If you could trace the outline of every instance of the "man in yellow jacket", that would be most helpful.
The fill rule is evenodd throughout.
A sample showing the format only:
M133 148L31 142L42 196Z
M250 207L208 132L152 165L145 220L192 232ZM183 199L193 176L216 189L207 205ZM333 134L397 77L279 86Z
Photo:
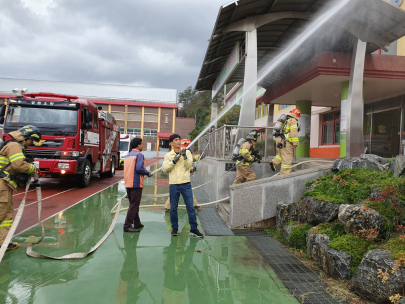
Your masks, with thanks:
M0 245L3 243L13 223L14 212L13 191L17 189L18 184L24 184L37 168L33 165L25 161L24 150L34 142L32 141L38 141L42 138L39 129L34 126L27 125L16 131L10 132L9 135L14 139L8 141L0 151L0 174ZM7 250L17 249L20 244L11 242L8 246Z
M237 160L236 165L237 173L236 178L233 184L237 184L251 181L256 180L256 176L254 172L251 167L251 165L256 159L252 154L255 150L255 144L257 140L258 136L258 132L256 130L252 130L246 138L246 142L242 144L239 150L239 155L241 159Z
M288 118L282 130L282 134L284 135L285 139L280 136L276 136L276 142L277 146L281 146L281 148L277 148L277 154L274 159L270 162L271 170L276 171L277 166L281 164L280 176L281 175L290 173L292 169L292 165L294 150L299 144L298 133L298 120L301 115L301 111L298 109L293 109L287 116Z
M189 139L182 139L181 142L181 147L182 149L186 149L191 142ZM194 191L193 194L193 203L195 210L197 210L201 209L201 206L199 206L194 194ZM169 213L170 211L170 197L169 197L166 202L165 205L165 212ZM198 155L193 155L193 162L196 162L203 158L202 156L197 154ZM190 173L193 173L195 168L193 167L190 168Z
M172 229L172 236L178 236L178 216L177 211L180 194L182 195L187 209L190 226L190 235L197 237L204 237L197 228L197 224L196 213L193 206L193 195L190 180L190 169L192 166L193 160L191 152L185 149L181 150L181 138L178 134L174 134L169 137L169 141L173 148L170 152L166 154L163 164L162 169L163 172L169 172L170 196L170 201L171 205L170 212L170 217Z

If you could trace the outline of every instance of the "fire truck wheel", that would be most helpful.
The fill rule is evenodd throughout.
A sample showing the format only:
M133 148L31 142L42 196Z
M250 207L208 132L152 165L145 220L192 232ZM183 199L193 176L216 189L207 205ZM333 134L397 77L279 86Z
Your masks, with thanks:
M109 178L112 178L115 174L115 159L113 156L111 163L111 170L108 172L106 172L106 176Z
M91 165L89 160L86 160L85 165L84 171L82 174L78 174L77 177L78 186L82 188L83 188L87 187L90 183L91 175Z

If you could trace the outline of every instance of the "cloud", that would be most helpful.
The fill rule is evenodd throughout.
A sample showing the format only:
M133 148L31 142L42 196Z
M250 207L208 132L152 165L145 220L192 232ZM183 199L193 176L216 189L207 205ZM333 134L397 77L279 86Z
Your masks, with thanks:
M208 44L211 33L220 7L225 0L206 0L202 1L188 0L118 0L114 1L98 0L0 0L0 35L1 39L0 50L0 77L55 80L77 82L113 83L122 84L139 84L155 87L173 88L183 91L187 85L195 85Z

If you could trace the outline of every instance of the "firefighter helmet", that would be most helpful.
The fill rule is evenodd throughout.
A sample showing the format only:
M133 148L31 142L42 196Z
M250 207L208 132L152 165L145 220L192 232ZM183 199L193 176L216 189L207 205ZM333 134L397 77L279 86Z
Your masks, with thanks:
M294 113L297 117L301 117L301 111L299 109L295 108L296 109L291 110L291 113Z
M188 139L182 139L181 142L181 147L185 147L185 148L192 142Z
M21 132L25 139L30 139L30 138L37 142L41 140L41 134L39 130L36 126L31 125L27 125L19 129L20 133Z
M253 130L247 135L246 139L248 140L250 139L257 140L259 133L257 132L259 131Z

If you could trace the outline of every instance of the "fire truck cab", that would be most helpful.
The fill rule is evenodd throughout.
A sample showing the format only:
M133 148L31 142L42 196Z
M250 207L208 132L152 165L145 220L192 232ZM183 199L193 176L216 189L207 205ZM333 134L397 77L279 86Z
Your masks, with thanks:
M26 155L34 158L34 163L42 177L61 177L75 174L79 187L86 187L90 184L91 174L98 174L102 177L113 177L120 158L119 154L120 138L118 128L115 120L110 113L103 111L90 101L73 96L49 93L29 93L9 99L8 103L0 109L0 123L4 123L3 136L4 142L12 138L7 134L26 125L34 125L40 130L42 137L41 142L36 142L26 150Z

